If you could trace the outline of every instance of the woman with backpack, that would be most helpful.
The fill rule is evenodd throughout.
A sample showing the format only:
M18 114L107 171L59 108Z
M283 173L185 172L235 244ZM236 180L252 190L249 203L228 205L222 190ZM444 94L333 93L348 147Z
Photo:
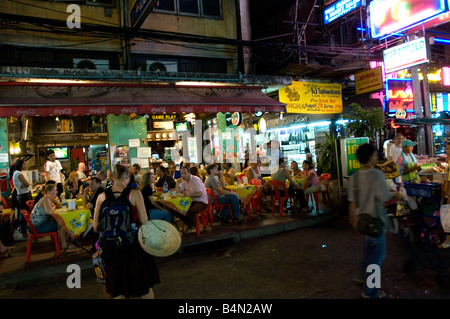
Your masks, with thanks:
M130 173L125 166L118 164L114 167L114 184L98 196L93 217L93 230L99 233L99 240L98 244L102 249L101 255L104 262L105 278L105 292L114 298L129 298L133 297L154 298L152 287L160 282L159 273L154 257L143 250L138 242L137 233L132 224L143 225L147 223L148 219L142 194L139 190L126 188L130 181ZM114 223L114 219L120 214L121 224ZM137 220L133 220L133 206L137 212Z

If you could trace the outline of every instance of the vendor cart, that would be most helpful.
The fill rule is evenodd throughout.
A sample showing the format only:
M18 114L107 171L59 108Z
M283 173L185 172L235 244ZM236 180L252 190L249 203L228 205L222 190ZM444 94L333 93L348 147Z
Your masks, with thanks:
M405 182L404 185L408 196L414 197L417 203L417 209L409 211L409 214L397 215L396 218L398 222L398 232L405 243L411 255L411 257L405 261L404 266L405 273L412 274L419 269L434 269L437 273L437 282L440 287L445 288L450 288L450 275L447 269L450 264L450 250L441 249L436 246L445 240L445 234L442 228L440 221L439 213L441 197L441 184L437 183L409 183Z

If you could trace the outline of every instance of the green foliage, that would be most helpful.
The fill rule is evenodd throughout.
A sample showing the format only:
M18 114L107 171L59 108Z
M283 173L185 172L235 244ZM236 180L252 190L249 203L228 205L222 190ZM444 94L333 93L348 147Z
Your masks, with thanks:
M336 139L331 135L325 133L326 139L324 143L317 143L315 147L317 152L318 156L317 164L320 169L322 173L329 173L332 180L337 179L337 170L336 147Z
M382 108L362 108L358 103L353 103L349 105L352 107L352 112L348 115L346 117L350 122L347 123L347 136L353 135L355 137L367 137L372 138L377 130L384 128L384 116Z

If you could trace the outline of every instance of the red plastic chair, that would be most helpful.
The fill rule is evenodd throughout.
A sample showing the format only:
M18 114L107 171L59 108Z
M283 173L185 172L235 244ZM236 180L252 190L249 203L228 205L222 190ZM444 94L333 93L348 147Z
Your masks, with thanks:
M287 201L292 201L291 203L294 208L295 213L297 213L297 211L295 203L295 198L291 196L289 196L285 183L280 181L274 180L270 180L269 182L272 187L273 191L275 194L272 199L272 215L274 215L275 211L275 203L278 199L278 207L280 216L283 216L283 212L286 200ZM282 191L283 190L285 195L281 196L280 190L279 187L282 187Z
M328 184L331 177L332 176L328 173L324 173L320 175L319 179L320 183L325 185L325 190L319 190L318 193L322 195L322 199L325 205L328 206L329 206L330 202L330 198L328 190Z
M52 240L52 241L55 245L56 252L56 256L59 257L61 253L60 245L59 240L58 233L57 231L45 233L38 233L35 228L31 222L31 216L29 212L25 210L22 210L22 213L31 231L31 232L28 233L28 240L27 245L25 262L28 263L30 258L32 241L42 237L51 236Z
M207 188L208 197L211 196L214 202L214 204L211 204L212 208L211 208L213 213L215 209L216 210L221 211L226 207L228 207L229 211L230 218L231 222L233 222L232 213L231 204L220 204L217 199L213 191L210 188L209 194Z
M203 226L203 229L204 231L207 226L208 222L210 219L210 215L211 207L209 199L208 201L208 205L206 209L197 213L195 217L195 223L196 235L199 236L200 234L200 219ZM182 227L182 231L184 231L185 224L183 223ZM210 223L210 224L212 228L212 220Z
M247 211L247 219L250 219L250 204L252 207L253 213L257 215L259 211L259 214L261 211L259 203L259 193L258 186L262 185L261 184L261 180L259 179L253 179L251 180L250 180L249 184L254 185L256 186L256 190L257 189L252 198L247 205L246 209Z
M31 213L33 208L34 202L34 200L28 200L26 203L27 207L28 205L29 211Z

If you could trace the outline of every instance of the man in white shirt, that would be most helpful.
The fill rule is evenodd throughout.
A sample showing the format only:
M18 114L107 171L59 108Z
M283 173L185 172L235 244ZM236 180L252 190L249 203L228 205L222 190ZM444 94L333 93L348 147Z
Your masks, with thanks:
M395 137L395 144L390 147L389 154L387 158L388 161L392 161L397 164L397 160L400 155L402 151L402 144L405 139L405 138L402 133L398 133Z
M195 222L196 214L204 210L208 207L208 197L205 186L200 178L191 174L189 167L183 166L181 169L181 175L183 182L178 186L177 184L177 189L182 195L191 197L193 201L190 207L185 216L179 213L175 212L173 213L178 217L185 223L188 229L183 233L186 235L190 233L195 227Z
M63 191L63 186L62 184L64 180L64 176L62 172L63 167L62 167L61 163L57 160L56 159L56 155L54 151L49 149L48 154L48 160L45 162L44 167L44 171L46 174L46 181L52 180L56 182L57 187L58 197L60 197L60 196Z
M84 183L90 179L90 178L86 176L84 172L85 172L86 168L85 164L82 162L81 162L78 164L78 168L77 172L79 180Z

